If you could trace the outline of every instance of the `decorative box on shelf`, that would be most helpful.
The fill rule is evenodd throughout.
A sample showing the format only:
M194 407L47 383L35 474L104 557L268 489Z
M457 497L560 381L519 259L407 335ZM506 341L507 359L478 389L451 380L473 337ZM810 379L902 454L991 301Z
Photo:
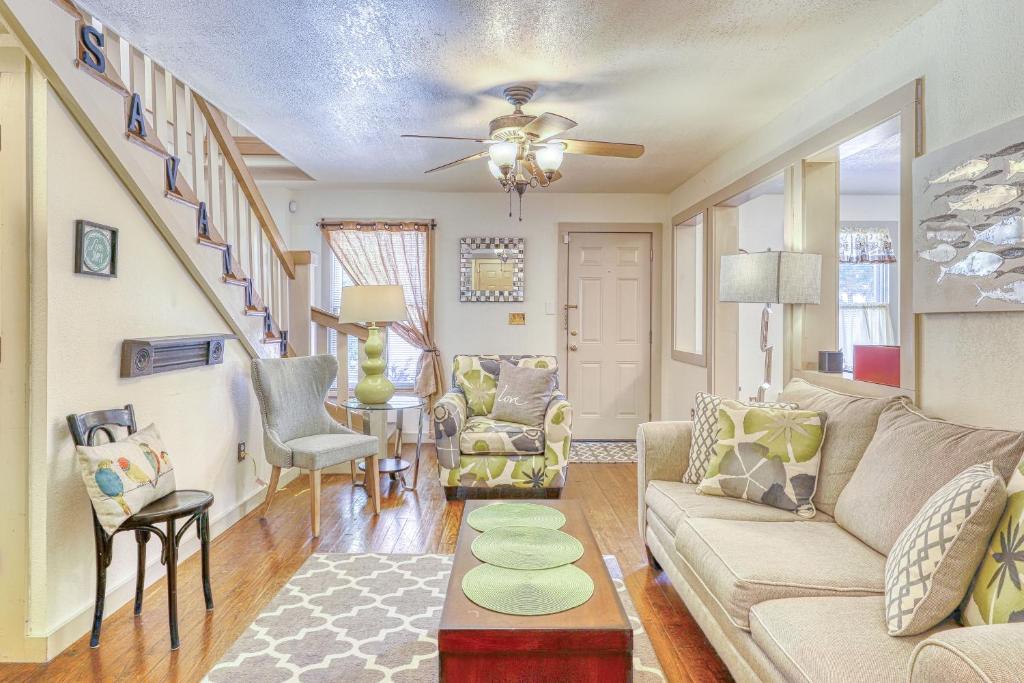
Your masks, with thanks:
M225 341L236 337L229 334L211 334L207 335L189 335L131 339L124 340L122 345L121 378L130 378L195 367L219 364L223 362Z
M853 375L854 380L896 387L900 387L900 347L883 345L854 345L854 352Z

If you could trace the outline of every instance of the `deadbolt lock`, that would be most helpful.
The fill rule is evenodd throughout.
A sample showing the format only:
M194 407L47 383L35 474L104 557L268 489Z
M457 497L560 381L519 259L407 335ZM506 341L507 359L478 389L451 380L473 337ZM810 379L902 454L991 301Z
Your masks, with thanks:
M575 336L578 334L576 330L572 330L570 333L570 335Z

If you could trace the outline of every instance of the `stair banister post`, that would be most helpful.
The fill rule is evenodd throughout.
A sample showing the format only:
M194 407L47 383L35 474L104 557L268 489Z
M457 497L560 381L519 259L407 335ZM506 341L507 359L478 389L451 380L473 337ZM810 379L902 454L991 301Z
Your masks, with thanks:
M315 283L314 278L316 266L316 254L310 251L290 251L295 267L295 277L293 281L282 278L281 283L287 294L287 315L285 319L289 335L289 344L299 356L312 355L314 350L313 339L313 325L311 315L311 307L314 302Z

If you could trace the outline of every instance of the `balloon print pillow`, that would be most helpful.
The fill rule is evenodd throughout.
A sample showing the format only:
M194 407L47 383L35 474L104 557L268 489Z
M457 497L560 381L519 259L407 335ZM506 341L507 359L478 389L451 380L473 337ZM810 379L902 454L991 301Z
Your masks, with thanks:
M824 412L751 406L729 400L723 400L719 410L719 431L714 454L704 478L698 486L698 493L740 498L793 512L802 517L813 517L815 509L811 500L815 492L827 416Z
M153 501L175 491L173 467L155 425L151 425L121 440L101 445L77 447L78 460L83 479L100 524L108 534L112 534L131 516Z

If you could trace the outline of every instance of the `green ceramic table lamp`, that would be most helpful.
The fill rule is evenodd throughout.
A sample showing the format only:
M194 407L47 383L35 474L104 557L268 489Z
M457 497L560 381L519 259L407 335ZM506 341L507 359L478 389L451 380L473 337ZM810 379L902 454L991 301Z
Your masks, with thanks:
M368 323L368 336L364 348L366 359L361 365L364 375L355 388L354 393L357 399L364 404L384 404L395 394L395 387L385 374L386 363L382 356L384 349L384 340L376 323L408 320L408 312L402 287L397 285L362 285L342 288L340 323Z

